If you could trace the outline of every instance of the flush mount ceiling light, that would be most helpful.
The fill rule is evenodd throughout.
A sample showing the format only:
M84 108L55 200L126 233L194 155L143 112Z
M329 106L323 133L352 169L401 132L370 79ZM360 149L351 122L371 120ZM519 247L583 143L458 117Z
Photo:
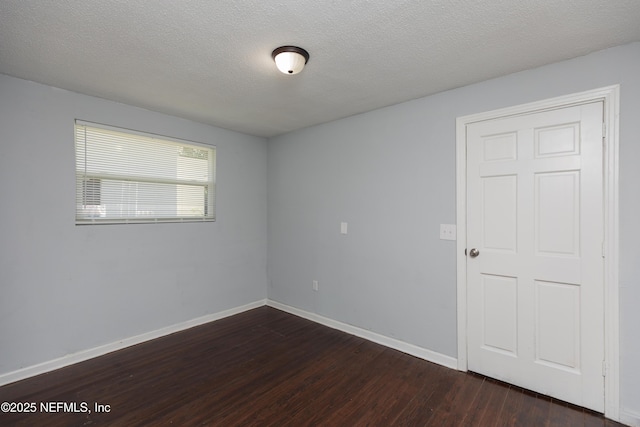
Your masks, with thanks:
M282 46L277 48L272 52L272 56L275 62L277 67L282 73L291 75L299 73L303 69L309 58L309 53L305 50L299 47L293 46Z

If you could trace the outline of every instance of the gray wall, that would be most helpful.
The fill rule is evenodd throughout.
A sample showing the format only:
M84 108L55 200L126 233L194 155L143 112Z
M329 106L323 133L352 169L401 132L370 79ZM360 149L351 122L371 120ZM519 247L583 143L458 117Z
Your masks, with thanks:
M203 316L266 298L266 140L0 75L0 374ZM73 131L75 118L217 145L217 221L213 223L75 226L75 165Z
M640 222L640 43L635 43L442 93L277 137L268 142L268 242L269 298L308 311L411 343L450 356L456 357L456 270L454 242L439 240L439 223L455 223L455 121L456 117L621 83L620 148L620 291L621 327L621 405L623 410L640 414L640 310L640 264L637 260ZM349 234L340 236L340 221L349 222ZM314 279L319 281L320 291L313 292L311 284Z

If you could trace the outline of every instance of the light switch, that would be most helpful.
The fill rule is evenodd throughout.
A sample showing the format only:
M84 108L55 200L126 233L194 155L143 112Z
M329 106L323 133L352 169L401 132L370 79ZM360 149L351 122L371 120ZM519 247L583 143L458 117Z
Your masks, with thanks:
M440 239L445 240L456 240L456 225L454 224L440 224Z
M348 231L348 223L346 222L341 222L340 227L340 232L341 234L346 235Z

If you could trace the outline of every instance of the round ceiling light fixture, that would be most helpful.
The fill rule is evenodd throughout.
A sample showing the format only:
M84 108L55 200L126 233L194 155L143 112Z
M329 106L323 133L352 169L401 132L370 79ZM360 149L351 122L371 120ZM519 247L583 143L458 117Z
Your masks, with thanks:
M292 75L300 73L309 59L309 53L304 49L294 46L282 46L277 48L271 53L278 69L283 73Z

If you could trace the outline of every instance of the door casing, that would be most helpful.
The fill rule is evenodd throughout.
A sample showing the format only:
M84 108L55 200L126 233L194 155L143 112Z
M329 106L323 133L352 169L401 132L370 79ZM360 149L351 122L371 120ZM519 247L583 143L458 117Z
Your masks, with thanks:
M603 246L604 262L604 346L605 360L603 364L603 373L605 373L605 417L619 421L619 309L618 264L619 221L618 208L618 157L619 85L614 85L597 89L507 108L460 117L456 121L456 182L457 242L457 321L458 345L457 366L458 370L467 371L467 258L465 254L467 229L466 224L466 163L466 128L469 124L482 121L555 109L598 101L604 101L604 148L603 152L604 212L604 242Z

